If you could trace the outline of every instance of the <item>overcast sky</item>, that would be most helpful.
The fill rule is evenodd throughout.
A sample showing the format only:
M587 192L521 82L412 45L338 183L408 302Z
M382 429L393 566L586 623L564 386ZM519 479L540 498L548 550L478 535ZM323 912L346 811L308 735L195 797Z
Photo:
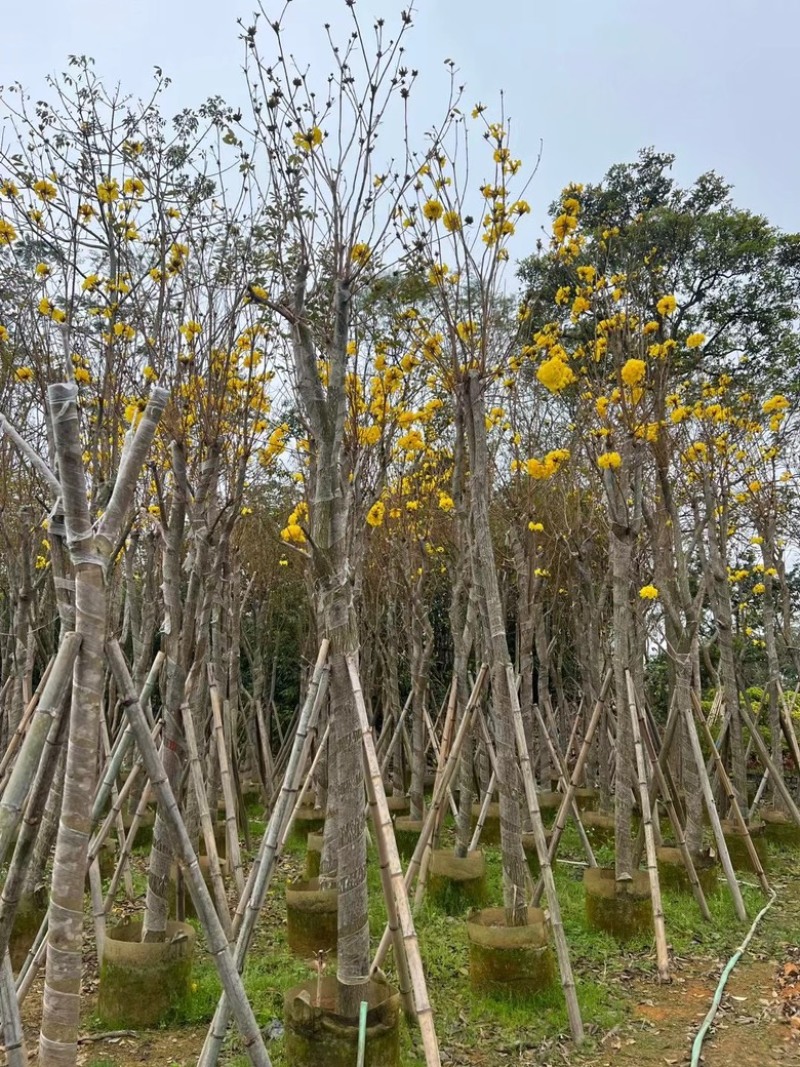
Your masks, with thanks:
M422 81L415 105L419 114L446 89L443 60L452 57L467 88L465 102L495 104L502 89L515 126L514 154L530 164L543 144L542 163L528 195L538 217L567 181L597 181L611 163L632 160L641 146L652 145L677 155L677 176L684 181L713 168L734 184L736 203L764 214L785 229L800 230L800 199L797 195L800 151L796 120L800 81L800 0L508 0L418 0L415 28L408 40L408 64L421 69ZM168 105L174 112L216 92L233 103L246 104L237 14L247 19L254 6L247 0L148 0L111 4L97 0L38 0L34 9L22 4L4 4L2 82L20 81L37 96L44 92L44 75L65 69L68 53L91 55L104 78L135 94L146 93L156 64L174 79ZM298 59L305 59L322 81L329 65L320 23L341 20L345 0L292 0L288 18ZM394 25L400 5L388 0L357 0L363 20L378 14ZM266 12L273 18L283 5L265 0ZM431 121L442 112L433 102Z

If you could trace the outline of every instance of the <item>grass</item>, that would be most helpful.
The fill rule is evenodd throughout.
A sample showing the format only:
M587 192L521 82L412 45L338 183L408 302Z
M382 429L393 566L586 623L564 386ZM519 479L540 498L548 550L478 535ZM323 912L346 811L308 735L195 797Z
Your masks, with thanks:
M469 984L469 948L464 916L447 916L425 901L415 918L440 1044L454 1049L476 1047L511 1054L569 1033L563 994L558 984L524 1005L472 994ZM590 1037L620 1025L631 1009L624 979L637 975L655 975L653 940L648 935L625 946L624 952L611 937L588 929L584 919L583 867L556 863L556 884L583 1017ZM244 983L260 1026L271 1036L268 1047L274 1067L286 1067L281 1036L284 993L312 974L310 962L296 959L288 950L285 937L284 888L287 880L296 877L303 867L304 847L292 840L275 873L244 972ZM670 890L663 893L667 937L674 957L709 961L709 970L721 959L727 959L740 943L747 928L737 920L725 886L708 900L714 923L704 923L693 898ZM192 996L174 1024L203 1027L211 1018L220 992L213 963L199 950L193 972ZM758 934L757 949L772 958L795 936L792 906L773 907ZM371 847L368 868L372 948L377 947L386 919L375 849ZM792 883L797 853L770 844L770 878L780 894L798 895ZM502 902L502 866L498 848L487 848L487 876L490 903ZM402 1028L403 1067L420 1067L424 1062L417 1042L405 1024ZM765 902L754 878L744 877L743 895L751 920ZM570 826L563 837L559 858L581 860L579 836ZM247 1064L232 1027L226 1046L226 1063ZM596 850L600 865L611 865L614 856L610 848ZM254 843L264 831L263 818L251 818ZM386 975L393 980L390 956ZM442 845L449 840L446 828ZM99 1061L91 1067L107 1067Z

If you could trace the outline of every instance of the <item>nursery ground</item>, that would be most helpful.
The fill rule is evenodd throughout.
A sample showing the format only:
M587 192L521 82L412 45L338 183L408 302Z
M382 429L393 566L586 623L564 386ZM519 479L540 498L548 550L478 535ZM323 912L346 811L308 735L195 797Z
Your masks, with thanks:
M529 1004L513 1005L472 994L469 987L468 945L463 917L445 916L425 903L416 918L444 1064L454 1067L492 1067L505 1064L578 1064L582 1067L680 1065L688 1062L692 1039L709 1005L722 968L748 929L736 921L725 887L711 902L714 924L704 923L692 898L665 893L666 924L672 959L673 982L660 986L656 979L654 948L648 939L621 949L609 938L586 929L578 836L572 831L566 835L560 858L574 862L557 864L557 882L588 1040L579 1051L570 1041L562 995L558 986ZM800 1062L800 953L797 949L800 906L800 856L771 845L769 876L778 897L730 979L715 1026L704 1048L704 1067L759 1067ZM198 951L190 1003L180 1017L159 1030L107 1035L96 1018L97 971L90 940L86 955L84 1027L78 1061L88 1067L131 1067L146 1063L174 1067L195 1064L219 990L213 965ZM245 971L245 982L275 1067L289 1067L283 1055L282 1004L284 991L310 975L310 962L296 959L287 950L284 932L284 886L303 869L303 846L294 844L280 860ZM371 932L376 945L385 921L376 863L371 864ZM26 1002L23 1017L30 1049L36 1049L41 978ZM501 872L499 850L489 847L487 854L492 902L501 903ZM419 1067L425 1062L413 1034L403 1026L403 1067ZM232 1031L221 1061L232 1067L243 1067L247 1062ZM751 919L764 904L763 896L753 883L743 889ZM137 857L136 888L144 890L145 855ZM142 908L142 896L118 909L120 914ZM599 863L610 863L612 852L599 850ZM264 825L256 821L252 828L257 835Z

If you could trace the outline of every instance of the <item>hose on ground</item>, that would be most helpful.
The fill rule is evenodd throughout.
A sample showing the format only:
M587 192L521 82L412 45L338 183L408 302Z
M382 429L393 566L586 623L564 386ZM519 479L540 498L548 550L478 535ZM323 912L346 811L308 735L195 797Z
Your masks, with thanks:
M735 966L745 951L761 920L770 909L777 898L777 894L773 891L770 899L757 915L744 940L730 959L723 970L708 1012L703 1021L693 1042L691 1056L690 1067L698 1067L703 1043L717 1013L727 981Z

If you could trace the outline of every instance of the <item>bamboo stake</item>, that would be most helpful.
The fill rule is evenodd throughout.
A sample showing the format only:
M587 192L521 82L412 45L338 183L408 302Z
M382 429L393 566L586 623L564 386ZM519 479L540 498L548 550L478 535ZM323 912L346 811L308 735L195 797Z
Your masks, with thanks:
M118 775L123 762L133 742L133 736L130 726L127 722L117 738L112 749L112 754L106 765L101 782L96 795L92 813L93 822L101 817L103 808L111 793L112 787ZM156 656L140 693L139 700L142 707L146 709L151 697L162 663L165 658L165 654L159 650Z
M534 705L534 709L554 765L558 771L559 777L559 784L565 793L568 789L569 775L565 761L557 747L555 741L551 736L538 705ZM570 807L589 867L597 867L597 862L587 834L580 817L580 813L573 795Z
M209 865L209 874L216 902L217 911L228 940L232 938L231 920L224 883L222 875L213 824L208 804L208 799L205 787L192 714L188 703L184 703L180 709L188 753L190 773L198 807L200 822Z
M291 788L287 791L291 794L289 812L288 816L284 813L281 819L273 861L282 854L297 814L304 801L304 794L308 784L324 752L324 746L330 731L330 722L327 722L309 770L304 776L303 772L316 732L318 714L326 694L329 675L326 670L322 675L321 682L312 706L305 733ZM234 915L233 928L234 936L238 937L243 921L250 913L246 910L250 904L257 878L265 861L265 844L268 836L264 835L255 861L251 868L245 888ZM271 869L268 875L271 879Z
M662 795L693 893L704 919L712 922L712 917L701 885L697 873L693 858L687 846L683 827L675 806L673 795L659 762L655 743L647 721L637 703L640 728L649 756L654 775Z
M304 794L309 782L311 781L324 752L324 748L329 736L331 723L328 721L319 740L318 746L308 770L298 786L296 798L290 814L284 824L279 837L277 852L281 854L292 829L293 824L300 808L304 805ZM299 766L303 767L303 760Z
M240 817L245 850L249 853L252 849L252 841L248 815L243 794L238 759L238 755L235 744L232 749L231 762L232 779L234 787L236 802ZM231 733L235 733L232 728Z
M729 887L737 916L742 921L747 921L747 913L722 829L718 812L715 802L712 788L694 721L688 707L684 707L681 711L700 780L704 798L725 877Z
M32 696L25 709L22 717L8 744L0 764L0 784L4 780L5 773L26 733L31 719L35 711L44 688L49 679L56 658L51 657L39 682Z
M583 775L584 769L595 733L601 720L605 701L613 676L610 667L605 676L575 763L568 788L562 800L552 829L549 851L551 865L555 857L571 808L571 804ZM539 877L532 899L533 906L539 906L544 887L543 880Z
M255 709L257 730L264 771L263 791L265 804L269 804L274 786L274 765L270 747L268 730L264 718L263 708L260 701L255 701Z
M800 827L800 812L783 778L771 757L766 745L750 715L742 705L740 709L742 718L750 733L761 760L766 769L770 770L774 788L778 790L794 822ZM695 705L695 711L704 722L702 715L702 709Z
M39 929L29 952L16 980L17 1002L19 1007L21 1007L32 985L45 958L47 947L47 920L45 919Z
M228 854L238 893L242 893L245 885L239 843L236 813L236 805L232 783L225 736L221 703L213 666L210 662L207 666L209 691L211 703L214 731L226 817L225 816Z
M437 765L436 774L439 775L444 764L451 745L457 704L457 686L454 678L447 700L441 744L436 748L437 758ZM426 708L425 714L434 738L435 738L435 725L431 720ZM441 709L437 719L437 724L441 717Z
M66 737L68 715L64 714L52 721L43 753L33 781L10 864L0 895L0 957L7 951L30 858L55 773L59 753Z
M584 1031L557 893L531 766L523 720L512 667L510 663L506 665L506 676L521 773L533 830L534 838L550 914L550 923L573 1040L579 1046L584 1038Z
M110 809L89 845L89 858L95 858L110 832L111 826L117 822L117 816L121 814L129 798L137 779L143 768L140 756L134 763L121 789L117 794ZM150 733L155 742L160 734L161 726L161 721L154 726Z
M429 735L429 743L433 750L437 760L437 771L442 762L442 750L436 737L433 725L426 707L423 706L423 716L427 731ZM452 791L448 786L447 795L451 811L455 819L457 817L458 810L453 796Z
M784 732L792 754L798 773L800 773L800 747L797 736L795 732L787 702L785 693L779 680L777 684L779 704L779 713Z
M102 966L105 944L106 924L105 919L106 915L103 897L99 861L95 858L88 861L88 873L94 930L98 969Z
M70 633L65 635L61 643L48 681L43 690L28 731L11 769L11 773L0 802L0 864L4 863L15 832L19 826L27 796L41 758L52 721L60 715L72 682L72 670L82 639L78 634Z
M640 730L636 698L630 673L627 669L625 673L629 708L632 728L646 851L656 945L656 955L659 980L666 982L670 981L669 958L654 836L645 758Z
M669 791L676 809L680 814L681 825L685 824L685 813L676 798L678 792L669 767L669 757L676 732L679 716L676 698L674 693L669 706L666 726L658 751L658 760L661 776L654 776L650 783L649 794L651 809L654 809L660 792L659 782L663 779ZM638 868L644 848L644 829L640 826L633 851L633 865ZM653 737L658 739L658 728L653 719L645 710L646 719Z
M408 891L421 865L422 859L434 827L437 812L443 803L447 786L456 770L459 756L464 739L471 727L481 692L488 676L488 666L482 663L457 731L440 780L435 784L430 806L418 840L404 876L404 885ZM382 966L391 941L391 935L387 924L371 966L371 974Z
M478 847L481 835L486 819L490 805L496 782L496 772L492 770L490 779L485 793L483 797L475 829L472 838L470 842L468 851L475 851ZM415 899L415 908L421 902L419 895L419 887L422 883L422 879L420 878L417 891L418 896Z
M7 1067L27 1067L28 1061L18 1003L15 991L14 979L9 952L5 950L0 965L0 1015L2 1019L4 1046Z
M381 760L381 768L383 774L390 759L401 737L404 722L412 702L412 695L410 692L394 727L393 733L387 749Z
M763 773L756 791L751 809L751 817L755 814L760 806L762 798L767 786L770 774L769 769L765 769Z
M112 640L107 643L107 653L120 694L124 694L123 705L132 727L144 764L170 832L177 856L183 862L193 901L207 938L208 948L232 1006L242 1041L254 1067L272 1067L259 1026L248 1000L226 936L201 873L196 855L150 732L124 658L117 642Z
M118 841L121 848L125 835L123 819L121 809L114 804L118 797L118 792L115 779L111 785L112 811L115 819ZM105 716L101 716L100 724L101 732L101 741L106 761L110 763L111 748ZM126 865L123 871L123 876L125 880L125 891L130 900L133 896L133 882L129 865ZM93 858L98 854L95 851Z
M234 963L238 970L242 970L251 939L268 890L275 861L279 853L279 841L282 828L291 811L297 795L303 762L307 755L311 739L309 732L325 696L328 674L325 666L330 642L326 638L321 644L316 663L299 718L283 782L263 838L259 852L238 905L233 924L236 941L234 949ZM227 993L223 990L208 1031L198 1062L198 1067L216 1067L226 1033L231 1011Z
M104 902L104 908L107 914L112 908L125 865L129 863L138 831L152 794L151 783L147 782L141 795L127 834L121 848L116 867L111 878Z
M720 782L729 802L734 821L738 826L744 838L748 854L762 889L766 895L770 894L771 890L759 857L752 840L746 820L743 814L730 778L726 770L721 756L713 744L713 737L708 727L696 696L692 690L692 702L696 716L703 730L707 740L711 743L712 751L714 755Z
M416 1022L417 1018L406 951L395 899L392 878L391 862L386 842L386 835L380 821L381 817L377 797L377 792L371 776L368 761L365 753L364 758L364 769L370 815L374 826L378 849L382 887L387 910L389 928L394 949L398 980L398 990L407 1022Z
M362 735L362 740L376 809L375 830L385 855L401 933L403 946L395 953L397 960L405 952L427 1067L440 1067L441 1061L433 1020L433 1013L429 1001L421 956L389 811L362 690L355 657L352 653L345 655Z

